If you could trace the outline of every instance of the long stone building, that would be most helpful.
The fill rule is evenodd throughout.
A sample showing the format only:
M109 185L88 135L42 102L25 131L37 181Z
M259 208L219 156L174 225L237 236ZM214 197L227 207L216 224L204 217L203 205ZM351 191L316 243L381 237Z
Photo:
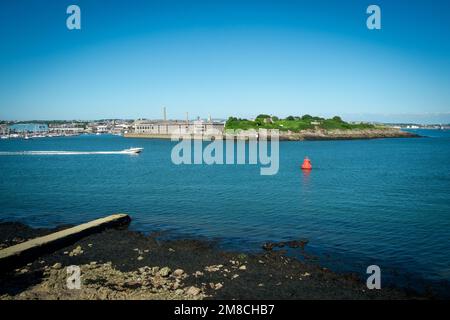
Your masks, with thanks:
M210 120L207 121L203 120L190 121L174 120L159 121L139 120L133 124L133 130L129 136L150 136L148 137L156 136L165 136L169 137L172 135L180 134L181 135L185 134L202 135L215 133L216 134L223 134L224 128L224 123Z

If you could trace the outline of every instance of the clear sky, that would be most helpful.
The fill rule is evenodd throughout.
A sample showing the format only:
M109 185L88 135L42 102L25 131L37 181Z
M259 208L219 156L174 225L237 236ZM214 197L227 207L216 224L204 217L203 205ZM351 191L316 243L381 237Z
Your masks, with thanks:
M134 0L1 0L0 5L0 119L83 119L106 118L161 118L164 105L170 118L184 118L187 110L191 116L222 118L230 116L251 117L262 112L281 116L309 114L320 115L339 115L351 120L415 121L450 122L450 1L402 0L285 1L211 0L207 1L181 0L142 1ZM382 30L368 30L366 26L366 8L371 4L378 4L382 11ZM81 30L68 30L66 26L66 9L72 3L81 7Z

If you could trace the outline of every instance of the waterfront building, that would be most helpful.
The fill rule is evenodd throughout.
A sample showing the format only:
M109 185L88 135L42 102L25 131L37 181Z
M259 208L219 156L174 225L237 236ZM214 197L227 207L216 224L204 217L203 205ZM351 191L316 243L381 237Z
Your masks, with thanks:
M157 120L153 121L145 120L137 120L133 125L133 130L135 134L160 135L185 134L192 134L201 135L210 132L214 131L219 133L223 133L224 129L224 123L210 120L207 121L203 120L188 121L184 120Z
M61 125L59 126L50 126L49 131L51 134L62 135L76 135L80 134L84 132L84 128L82 127L70 125Z
M8 135L9 133L9 129L8 125L0 125L0 135Z
M16 123L18 124L14 124L9 127L10 131L17 133L46 133L50 130L47 124L29 123Z
M111 131L114 134L120 134L127 133L130 129L130 125L126 124L115 124Z
M96 132L99 133L108 133L109 131L109 126L107 125L99 125L94 128L96 128Z

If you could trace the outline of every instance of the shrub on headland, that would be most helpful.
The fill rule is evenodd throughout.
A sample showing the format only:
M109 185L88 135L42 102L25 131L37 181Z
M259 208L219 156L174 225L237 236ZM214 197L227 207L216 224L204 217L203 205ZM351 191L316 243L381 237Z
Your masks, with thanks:
M315 117L308 114L301 116L289 116L283 119L276 116L272 116L265 114L260 114L253 120L244 119L233 117L229 117L224 128L236 130L238 129L245 130L254 129L256 130L261 128L266 129L277 129L281 131L290 131L297 132L302 130L313 129L335 130L338 129L343 130L372 129L377 128L373 125L368 123L349 123L342 120L341 117L337 116L327 119L319 117Z

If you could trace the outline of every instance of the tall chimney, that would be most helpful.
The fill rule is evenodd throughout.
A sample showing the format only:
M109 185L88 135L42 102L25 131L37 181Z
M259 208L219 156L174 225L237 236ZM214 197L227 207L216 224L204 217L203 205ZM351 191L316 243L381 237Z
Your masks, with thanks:
M187 111L186 113L186 121L188 125L189 123L189 115Z
M163 116L165 122L167 120L166 111L166 107L163 107Z

